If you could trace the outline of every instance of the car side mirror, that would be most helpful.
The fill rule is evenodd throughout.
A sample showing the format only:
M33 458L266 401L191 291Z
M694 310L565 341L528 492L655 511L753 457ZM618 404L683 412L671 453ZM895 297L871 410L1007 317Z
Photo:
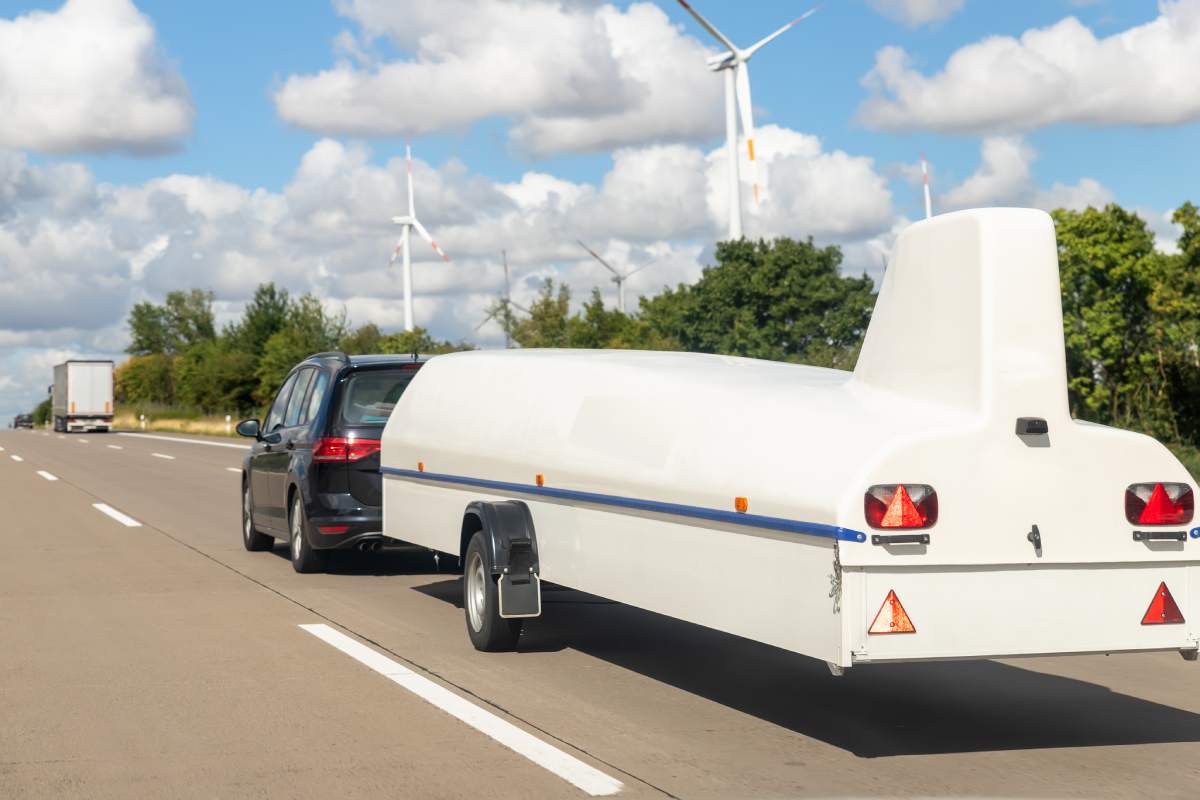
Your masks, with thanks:
M256 419L247 419L238 423L236 427L236 433L244 437L259 439L260 431L260 422Z

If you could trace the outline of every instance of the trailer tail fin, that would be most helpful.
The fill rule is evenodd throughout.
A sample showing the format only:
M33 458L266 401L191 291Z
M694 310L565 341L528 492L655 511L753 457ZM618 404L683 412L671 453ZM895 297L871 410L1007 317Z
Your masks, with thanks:
M1069 420L1060 288L1054 225L1047 213L1028 209L983 209L946 214L913 225L899 236L890 267L885 275L855 373L860 383L976 412L996 423L1010 426L1016 418L1035 416L1052 422Z

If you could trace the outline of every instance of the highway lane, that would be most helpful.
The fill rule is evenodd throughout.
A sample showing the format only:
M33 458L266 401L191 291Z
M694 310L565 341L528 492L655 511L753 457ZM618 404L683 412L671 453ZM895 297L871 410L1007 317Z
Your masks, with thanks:
M309 657L314 646L287 630L302 622L331 622L373 643L394 657L622 781L629 796L665 793L682 797L953 795L1121 797L1139 794L1190 796L1200 773L1199 667L1170 654L855 668L839 680L808 659L572 592L549 593L544 618L529 625L518 654L478 654L465 639L455 576L439 575L426 554L355 555L335 560L330 575L294 575L280 546L274 554L245 553L238 537L238 449L122 436L46 437L25 432L3 432L0 445L28 460L0 463L0 492L36 516L55 503L56 489L76 487L143 521L175 556L153 564L153 574L130 576L158 585L206 566L254 588L221 605L273 646L263 657L286 661ZM354 689L337 692L342 709L374 719L380 704L405 702L402 690L375 676L355 673ZM419 748L389 753L399 764L454 797L470 793L460 768L443 769L421 760ZM99 581L109 558L101 547L75 565L31 556L22 568L31 573ZM382 721L392 739L422 738L431 709ZM538 768L503 750L496 781L510 787ZM464 755L482 747L487 738L445 717ZM204 640L206 630L184 627L163 634L165 648L182 635ZM212 702L255 702L265 714L274 704L241 697L232 689ZM554 777L550 793L581 796ZM31 634L39 639L63 635L52 625ZM281 766L261 779L287 780ZM48 483L35 470L47 470L61 479ZM0 719L0 743L12 733ZM253 645L238 658L259 657ZM28 483L9 484L20 473ZM53 703L39 712L55 715Z

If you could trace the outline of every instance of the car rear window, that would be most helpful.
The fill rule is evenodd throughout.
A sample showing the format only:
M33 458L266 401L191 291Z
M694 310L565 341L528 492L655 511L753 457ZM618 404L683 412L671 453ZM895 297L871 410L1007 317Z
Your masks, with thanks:
M417 370L409 368L405 369L364 371L353 374L346 382L341 397L341 420L352 425L384 425L406 387L415 375Z

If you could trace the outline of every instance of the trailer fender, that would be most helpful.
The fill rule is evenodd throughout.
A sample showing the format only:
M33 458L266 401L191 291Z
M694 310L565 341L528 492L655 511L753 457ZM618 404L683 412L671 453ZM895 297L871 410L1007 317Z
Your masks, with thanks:
M467 545L476 532L483 531L491 572L498 579L500 616L506 618L521 618L539 616L541 611L538 548L532 516L526 503L518 501L474 501L467 506L464 516L459 556L465 559Z

